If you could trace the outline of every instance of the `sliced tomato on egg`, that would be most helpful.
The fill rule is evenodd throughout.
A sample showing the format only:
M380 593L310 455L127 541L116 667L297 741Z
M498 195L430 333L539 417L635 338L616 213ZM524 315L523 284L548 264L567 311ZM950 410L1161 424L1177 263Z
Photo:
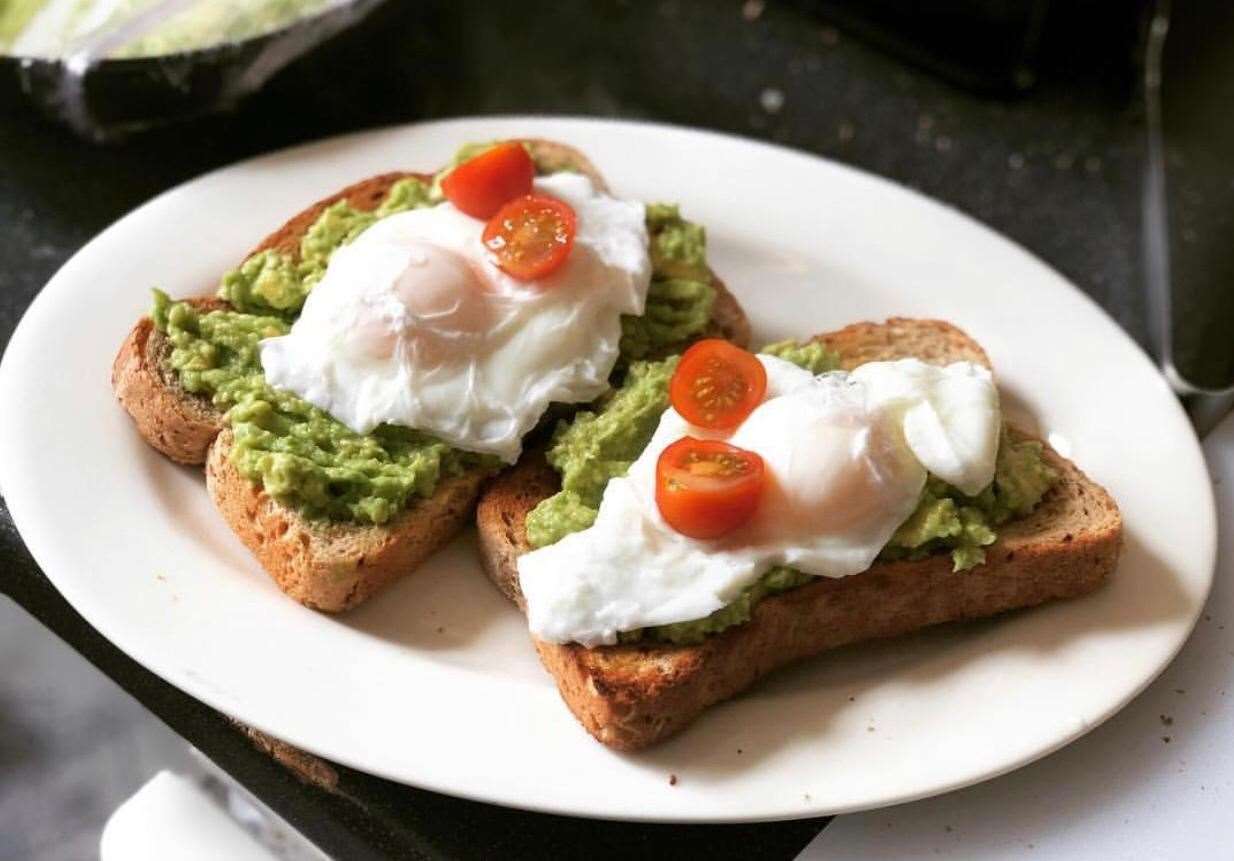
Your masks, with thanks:
M671 527L682 534L698 539L714 539L733 531L748 521L757 510L765 479L764 462L758 454L717 440L703 440L685 437L667 447L657 460L655 497L660 513Z
M497 145L462 163L441 180L441 188L446 198L457 208L468 215L480 219L489 219L509 200L531 193L535 172L534 163L524 147L516 141Z
M565 201L541 195L527 195L508 202L489 221L483 233L483 241L498 267L516 279L528 281L547 276L564 264L574 244L577 222L575 212Z
M671 380L669 393L672 406L691 424L711 430L726 431L736 427L763 401L767 384L766 372L761 362L751 353L723 340L706 339L691 346L682 356Z

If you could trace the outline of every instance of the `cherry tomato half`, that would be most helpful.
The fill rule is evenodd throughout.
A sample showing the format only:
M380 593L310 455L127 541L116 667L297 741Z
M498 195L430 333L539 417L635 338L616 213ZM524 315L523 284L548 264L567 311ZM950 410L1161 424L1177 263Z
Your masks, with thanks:
M665 521L676 531L695 539L713 539L723 536L747 522L757 509L764 483L764 462L758 454L718 441L685 437L667 447L656 462L656 503Z
M441 187L446 198L462 212L479 219L490 219L507 201L530 193L535 173L535 167L525 148L520 143L512 142L498 145L459 165L442 180Z
M738 426L763 400L767 383L766 371L760 361L751 353L723 340L708 339L694 343L683 355L670 382L670 400L673 407L692 425L712 430L730 430Z
M528 195L513 200L504 205L488 223L483 233L483 242L501 269L516 279L527 281L544 277L560 267L566 260L573 246L576 230L576 217L572 208L563 201L546 196Z

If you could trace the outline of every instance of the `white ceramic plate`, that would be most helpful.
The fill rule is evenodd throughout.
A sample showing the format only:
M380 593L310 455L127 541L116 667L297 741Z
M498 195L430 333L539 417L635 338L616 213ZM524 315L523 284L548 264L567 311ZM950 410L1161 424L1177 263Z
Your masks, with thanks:
M1027 252L958 213L883 180L813 157L729 137L657 126L594 121L504 118L435 123L352 135L278 153L215 172L164 194L127 216L82 249L47 285L21 323L0 366L0 485L31 553L77 611L130 656L211 706L312 752L388 778L460 796L559 813L647 820L728 821L798 817L871 808L946 791L1007 771L1063 745L1118 710L1160 671L1184 642L1209 589L1215 544L1213 503L1199 448L1179 405L1145 356L1090 300ZM308 611L282 596L212 509L198 471L174 466L144 445L111 395L108 372L116 349L157 285L174 295L198 294L289 214L349 182L392 168L427 169L443 163L460 142L516 135L557 138L583 148L626 197L680 201L686 215L708 226L712 262L748 309L759 342L894 315L927 315L957 322L988 348L1011 408L1028 412L1059 447L1114 494L1126 515L1126 554L1110 586L1089 598L880 644L845 649L778 674L743 697L714 709L678 738L641 755L619 755L597 744L575 723L535 659L521 617L482 576L472 535L464 535L423 569L355 612L338 619Z

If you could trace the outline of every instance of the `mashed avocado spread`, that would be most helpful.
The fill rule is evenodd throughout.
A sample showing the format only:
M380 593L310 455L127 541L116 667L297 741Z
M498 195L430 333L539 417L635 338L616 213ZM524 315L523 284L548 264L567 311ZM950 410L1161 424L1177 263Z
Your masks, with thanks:
M294 253L273 249L255 253L222 279L219 294L232 308L205 313L156 291L151 317L173 346L169 364L186 390L207 397L224 413L236 439L231 458L237 469L281 502L311 517L374 524L386 523L415 498L431 496L439 480L474 467L498 468L494 458L458 451L432 436L402 427L382 425L369 434L357 435L328 414L290 393L274 389L265 380L259 360L258 341L287 332L314 285L322 278L331 254L381 217L441 202L434 185L408 177L394 184L381 204L372 211L358 210L342 200L328 207L307 230ZM647 206L653 261L653 281L646 305L649 324L628 326L622 344L623 362L665 348L703 330L715 294L708 283L690 281L689 274L706 274L703 230L680 217L674 206ZM464 148L472 156L484 148Z
M653 204L645 207L654 275L648 294L645 312L641 317L626 316L622 318L621 352L624 359L645 359L668 346L678 344L706 327L711 314L715 296L705 258L705 235L702 227L683 220L675 205Z
M656 362L633 362L622 385L593 411L585 411L559 423L545 456L562 478L562 490L541 502L529 513L526 522L528 540L533 547L544 547L593 524L608 480L625 474L649 442L663 412L668 406L668 383L677 364L677 356ZM966 570L985 562L985 547L997 539L995 528L1012 518L1029 514L1058 477L1043 460L1040 442L1014 439L1003 429L993 482L973 498L931 475L915 511L896 532L879 557L885 559L919 558L945 550L951 553L955 572ZM643 639L678 644L699 643L708 635L748 621L754 606L763 598L812 581L811 576L787 567L774 567L749 587L734 601L706 618L621 633L620 642L635 642ZM839 367L838 357L818 342L783 341L762 350L818 374Z

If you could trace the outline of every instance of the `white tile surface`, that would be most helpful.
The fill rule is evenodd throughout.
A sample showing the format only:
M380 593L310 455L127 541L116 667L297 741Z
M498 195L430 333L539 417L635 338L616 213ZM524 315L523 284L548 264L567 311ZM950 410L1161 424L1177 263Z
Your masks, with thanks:
M1153 685L1119 715L1070 747L1010 775L965 790L908 805L836 818L800 856L799 861L881 860L936 857L959 859L1048 858L1057 861L1088 859L1215 859L1232 857L1230 814L1234 793L1234 581L1234 415L1209 436L1204 446L1218 499L1219 523L1223 525L1215 584L1203 617L1180 655Z
M238 824L212 799L196 787L191 781L167 771L161 771L113 813L103 830L99 854L100 861L214 861L221 858L231 861L275 861L275 856L266 850Z

